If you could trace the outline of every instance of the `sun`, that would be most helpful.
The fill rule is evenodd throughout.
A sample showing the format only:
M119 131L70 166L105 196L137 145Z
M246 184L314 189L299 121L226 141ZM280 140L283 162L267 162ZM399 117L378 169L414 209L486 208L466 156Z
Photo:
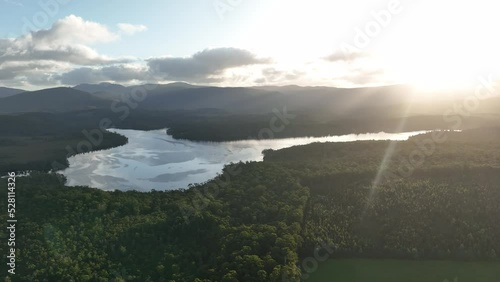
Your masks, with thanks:
M491 74L495 75L500 72L499 62L500 58L500 41L495 35L495 27L500 25L500 20L494 16L496 9L492 7L491 2L480 1L476 2L470 1L446 1L433 2L424 0L404 7L405 9L393 26L388 27L382 37L377 39L378 51L383 58L385 67L400 81L411 84L423 89L447 89L473 87L478 83L478 77Z

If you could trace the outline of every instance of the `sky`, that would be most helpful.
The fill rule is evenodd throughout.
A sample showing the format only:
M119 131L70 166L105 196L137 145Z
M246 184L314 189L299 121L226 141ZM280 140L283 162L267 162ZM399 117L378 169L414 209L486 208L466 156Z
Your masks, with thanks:
M34 89L90 83L110 82L124 84L183 82L223 86L287 85L319 85L341 87L357 87L408 83L430 89L474 86L480 77L499 74L500 42L497 29L500 25L495 1L361 0L346 1L308 0L146 0L141 1L121 0L0 0L0 86Z

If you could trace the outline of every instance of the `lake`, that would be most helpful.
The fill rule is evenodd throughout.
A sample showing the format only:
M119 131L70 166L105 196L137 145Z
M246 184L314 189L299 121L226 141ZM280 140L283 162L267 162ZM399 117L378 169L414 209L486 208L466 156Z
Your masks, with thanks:
M423 131L396 133L378 133L356 134L337 136L292 138L260 140L247 140L224 142L197 142L175 139L171 136L166 134L166 130L143 131L133 130L111 129L111 131L128 137L129 143L123 146L106 150L77 155L69 158L69 168L61 172L68 178L67 186L89 186L106 190L127 190L148 191L152 189L161 190L167 190L185 188L190 184L202 183L213 178L222 171L224 165L244 161L263 161L262 151L266 149L278 149L317 142L348 142L366 140L407 140L409 137L427 132Z

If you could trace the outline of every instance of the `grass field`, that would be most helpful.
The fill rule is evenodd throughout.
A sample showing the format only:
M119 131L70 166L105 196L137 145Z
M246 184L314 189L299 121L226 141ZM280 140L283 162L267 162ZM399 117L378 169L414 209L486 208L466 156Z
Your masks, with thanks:
M324 262L319 262L318 268L314 271L305 274L303 278L309 282L445 282L500 282L500 262L460 262L438 261L415 261L393 260L374 260L348 259L346 260L331 260Z

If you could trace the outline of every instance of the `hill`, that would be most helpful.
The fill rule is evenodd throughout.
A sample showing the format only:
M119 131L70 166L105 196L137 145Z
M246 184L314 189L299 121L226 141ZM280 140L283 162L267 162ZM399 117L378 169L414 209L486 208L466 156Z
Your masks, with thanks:
M12 88L2 87L0 87L0 98L3 98L12 96L20 93L25 92L25 90Z
M101 83L97 84L80 84L72 88L74 89L86 92L93 94L94 93L104 92L114 94L118 94L125 93L127 89L128 88L122 85L109 83Z
M11 113L34 112L65 112L90 109L110 107L110 102L95 97L88 93L73 89L60 87L61 88L54 88L22 93L2 99L2 103L0 105L0 113Z

